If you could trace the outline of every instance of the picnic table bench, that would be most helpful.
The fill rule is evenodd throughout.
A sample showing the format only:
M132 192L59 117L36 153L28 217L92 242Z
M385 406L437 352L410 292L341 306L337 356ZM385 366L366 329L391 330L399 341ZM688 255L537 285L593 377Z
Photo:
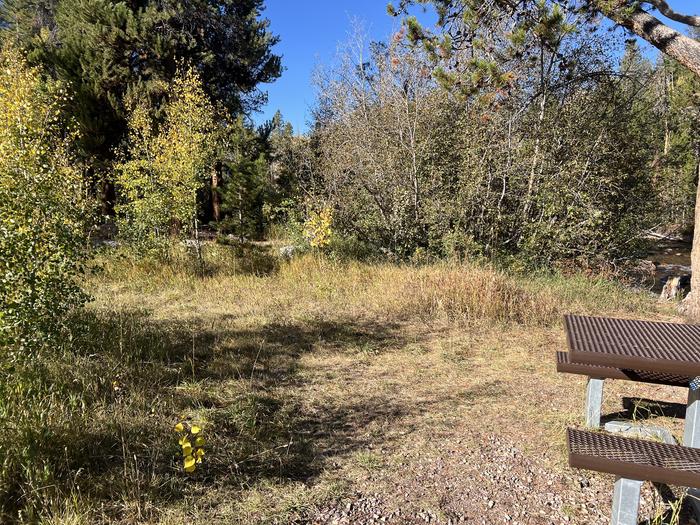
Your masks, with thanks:
M613 525L636 525L641 487L643 480L700 489L700 326L682 324L568 315L564 317L569 353L557 352L557 371L588 376L586 403L586 427L600 429L603 383L605 379L625 380L689 388L685 420L684 445L654 442L598 432L569 429L567 433L569 452L569 464L573 467L611 473L617 476L613 500ZM700 493L691 490L691 495L696 496ZM635 430L635 425L626 425L630 429ZM664 435L670 440L670 432Z
M662 483L696 487L700 489L700 449L620 436L606 433L567 429L567 442L569 450L569 464L574 467L609 473L631 479L641 479Z
M598 379L613 379L681 387L687 387L692 378L688 376L645 371L624 369L607 366L593 365L577 363L572 362L568 352L557 352L557 371L561 373L569 373L587 376Z

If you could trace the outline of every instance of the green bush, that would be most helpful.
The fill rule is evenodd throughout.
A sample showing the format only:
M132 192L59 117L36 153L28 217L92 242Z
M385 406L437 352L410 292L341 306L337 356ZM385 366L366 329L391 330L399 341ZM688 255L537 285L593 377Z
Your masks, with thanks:
M37 70L28 67L19 52L7 47L0 51L0 217L0 344L18 353L36 348L58 334L68 312L86 300L75 279L82 271L86 240L84 219L88 208L81 174L70 155L70 145L74 136L71 129L61 118L61 107L67 100L66 92L58 85L47 85L43 83Z
M49 422L58 416L51 408L55 390L47 379L42 363L50 360L59 345L70 338L69 321L70 314L88 299L78 284L87 250L86 222L89 206L82 175L70 153L75 134L71 125L62 118L62 108L69 98L61 85L44 83L39 71L28 66L20 53L8 46L0 50L0 375L0 420L9 437L0 441L0 522L10 506L25 508L25 518L30 519L33 510L43 507L44 487L50 487L53 474L51 463L57 443L52 439Z

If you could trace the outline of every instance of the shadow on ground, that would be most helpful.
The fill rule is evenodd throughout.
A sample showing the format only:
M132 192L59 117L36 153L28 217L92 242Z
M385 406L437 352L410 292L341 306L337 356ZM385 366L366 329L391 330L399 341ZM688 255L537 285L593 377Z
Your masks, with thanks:
M180 499L185 494L214 485L248 486L262 480L311 482L321 471L328 460L362 450L392 422L401 418L403 434L412 432L410 421L444 399L412 403L380 393L309 409L290 393L308 381L299 371L301 357L319 347L324 352L359 353L371 348L372 355L407 344L398 326L351 319L310 319L269 323L256 328L237 328L233 321L192 320L185 323L156 320L145 309L122 312L93 311L82 318L83 329L74 354L75 375L53 377L68 396L81 397L82 432L75 434L57 432L49 436L55 449L68 451L59 455L65 480L78 480L85 496L108 504L117 500L154 502ZM179 414L192 414L206 419L207 456L203 467L190 477L182 473L176 435L172 431ZM383 444L390 445L393 437L381 436Z
M627 420L639 421L648 420L661 417L666 417L678 419L685 419L686 405L679 403L662 401L644 398L628 397L623 397L622 402L623 406L623 410L603 416L603 423L622 419Z

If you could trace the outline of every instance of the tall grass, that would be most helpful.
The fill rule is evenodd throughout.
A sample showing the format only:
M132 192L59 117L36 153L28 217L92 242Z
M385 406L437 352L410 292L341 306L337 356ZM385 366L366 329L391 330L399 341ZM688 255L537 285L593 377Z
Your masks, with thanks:
M210 257L212 270L203 278L196 277L190 267L179 263L162 265L146 261L112 258L103 260L104 273L93 281L98 285L117 286L122 290L143 291L168 294L169 300L178 301L188 294L205 295L214 303L248 313L278 311L285 316L317 314L373 316L386 321L405 321L420 320L450 324L509 323L546 326L558 322L563 313L637 312L648 310L651 303L649 294L629 289L615 281L578 274L564 276L557 274L512 275L486 264L466 263L439 263L423 266L333 261L316 254L307 254L289 261L276 261L257 254L262 266L244 265L218 247Z
M527 289L515 280L500 272L489 268L463 265L459 266L434 266L415 269L403 269L399 271L389 268L384 268L386 292L379 295L390 300L389 306L391 314L404 320L419 319L429 322L457 323L464 325L513 323L527 325L549 325L556 321L560 309L549 294Z

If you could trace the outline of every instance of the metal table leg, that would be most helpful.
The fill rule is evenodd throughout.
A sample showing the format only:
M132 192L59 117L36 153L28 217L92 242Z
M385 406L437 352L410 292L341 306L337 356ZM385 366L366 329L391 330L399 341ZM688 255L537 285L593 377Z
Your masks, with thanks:
M586 427L591 428L600 428L602 404L603 388L604 380L590 377L588 379L586 395Z
M623 478L617 478L614 489L612 516L612 525L638 525L638 515L640 500L640 492L643 481L634 480Z
M684 437L684 445L689 447L700 448L700 388L698 388L700 382L700 378L695 378L688 391L688 400L685 418ZM700 519L700 490L692 488L688 490L688 498L697 518Z
M689 447L700 448L700 389L694 390L693 388L689 388L688 395L688 400L685 418L684 437L684 445Z

